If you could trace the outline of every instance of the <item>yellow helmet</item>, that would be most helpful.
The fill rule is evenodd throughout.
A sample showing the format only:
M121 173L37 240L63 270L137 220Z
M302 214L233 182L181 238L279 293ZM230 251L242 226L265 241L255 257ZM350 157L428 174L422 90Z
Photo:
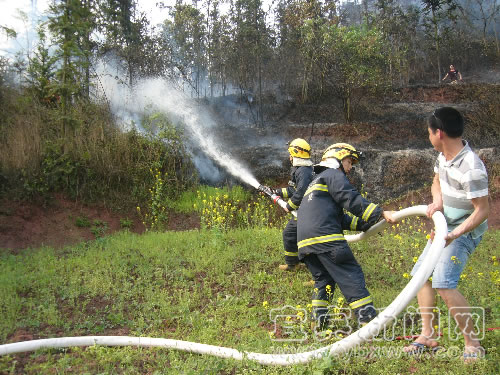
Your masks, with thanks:
M309 159L310 157L311 147L308 143L308 142L303 139L299 138L298 138L290 142L288 146L288 151L291 156L300 158Z
M353 164L356 164L362 156L362 152L358 151L351 145L344 143L337 143L328 147L323 154L322 159L323 160L330 158L334 158L341 162L344 158L350 156L353 160Z

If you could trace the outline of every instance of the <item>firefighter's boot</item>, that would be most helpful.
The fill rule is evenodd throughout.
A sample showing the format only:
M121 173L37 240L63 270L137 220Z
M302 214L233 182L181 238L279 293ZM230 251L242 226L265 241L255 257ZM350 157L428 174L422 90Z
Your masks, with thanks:
M281 266L280 264L278 268L283 271L294 271L298 269L298 265L296 265L282 264Z

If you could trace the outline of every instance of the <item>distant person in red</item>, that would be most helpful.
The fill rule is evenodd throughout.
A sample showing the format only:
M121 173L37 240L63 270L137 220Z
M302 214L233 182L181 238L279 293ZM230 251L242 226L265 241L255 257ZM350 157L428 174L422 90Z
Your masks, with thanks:
M457 81L462 81L462 76L460 72L459 71L455 69L454 65L450 65L450 69L442 80L444 81L445 79L449 77L450 79L450 83L455 84L459 82Z

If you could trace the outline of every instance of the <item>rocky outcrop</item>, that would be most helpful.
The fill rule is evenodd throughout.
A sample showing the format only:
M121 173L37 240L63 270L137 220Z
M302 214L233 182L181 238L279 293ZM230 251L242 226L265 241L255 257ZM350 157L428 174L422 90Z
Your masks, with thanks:
M379 202L395 199L411 191L417 190L430 185L434 174L433 169L437 154L436 150L430 149L409 149L393 151L377 150L365 150L366 157L360 164L356 165L354 172L349 177L358 190L366 192L372 200ZM286 183L288 176L290 165L287 160L287 156L284 152L281 163L276 157L276 153L269 149L265 150L256 148L250 154L257 155L267 155L267 157L252 158L245 160L249 165L253 165L253 173L260 182L275 181ZM486 165L489 175L495 175L493 168L500 168L500 155L497 148L487 148L475 150Z
M287 183L290 166L286 149L286 142L299 137L308 140L313 148L313 160L319 163L323 151L331 144L339 142L349 143L366 153L366 159L356 167L350 178L357 188L366 192L373 201L384 201L397 198L409 192L431 184L437 152L432 149L428 139L427 118L437 107L452 106L460 110L466 119L466 126L464 137L484 161L492 183L497 184L500 179L500 157L497 150L500 146L498 112L499 85L436 86L404 88L382 98L371 98L365 110L353 124L342 123L342 116L329 104L313 106L309 105L266 105L267 118L264 124L258 124L250 118L243 122L239 117L244 111L231 109L232 116L224 116L223 125L215 131L216 138L222 141L229 153L246 166L261 183Z

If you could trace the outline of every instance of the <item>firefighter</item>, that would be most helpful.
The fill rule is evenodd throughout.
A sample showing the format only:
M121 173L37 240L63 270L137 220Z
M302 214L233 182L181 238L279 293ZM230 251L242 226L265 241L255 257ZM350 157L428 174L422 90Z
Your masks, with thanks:
M313 177L313 164L311 160L311 147L305 139L297 138L288 144L289 159L292 164L291 173L291 178L286 188L271 189L275 194L287 201L286 211L290 212L298 209L305 192ZM283 232L283 239L285 259L285 264L279 265L279 270L290 271L295 270L299 264L297 242L297 218L292 215Z
M389 223L394 223L391 213L368 201L351 185L346 175L359 160L363 154L351 145L344 143L336 143L327 148L319 165L315 166L316 175L305 193L298 214L298 239L299 259L304 262L311 273L315 283L312 303L314 324L321 329L325 328L328 321L328 305L337 284L353 312L359 324L365 324L375 317L376 313L371 296L365 285L365 278L361 267L355 258L343 235L343 230L366 231L382 217Z

